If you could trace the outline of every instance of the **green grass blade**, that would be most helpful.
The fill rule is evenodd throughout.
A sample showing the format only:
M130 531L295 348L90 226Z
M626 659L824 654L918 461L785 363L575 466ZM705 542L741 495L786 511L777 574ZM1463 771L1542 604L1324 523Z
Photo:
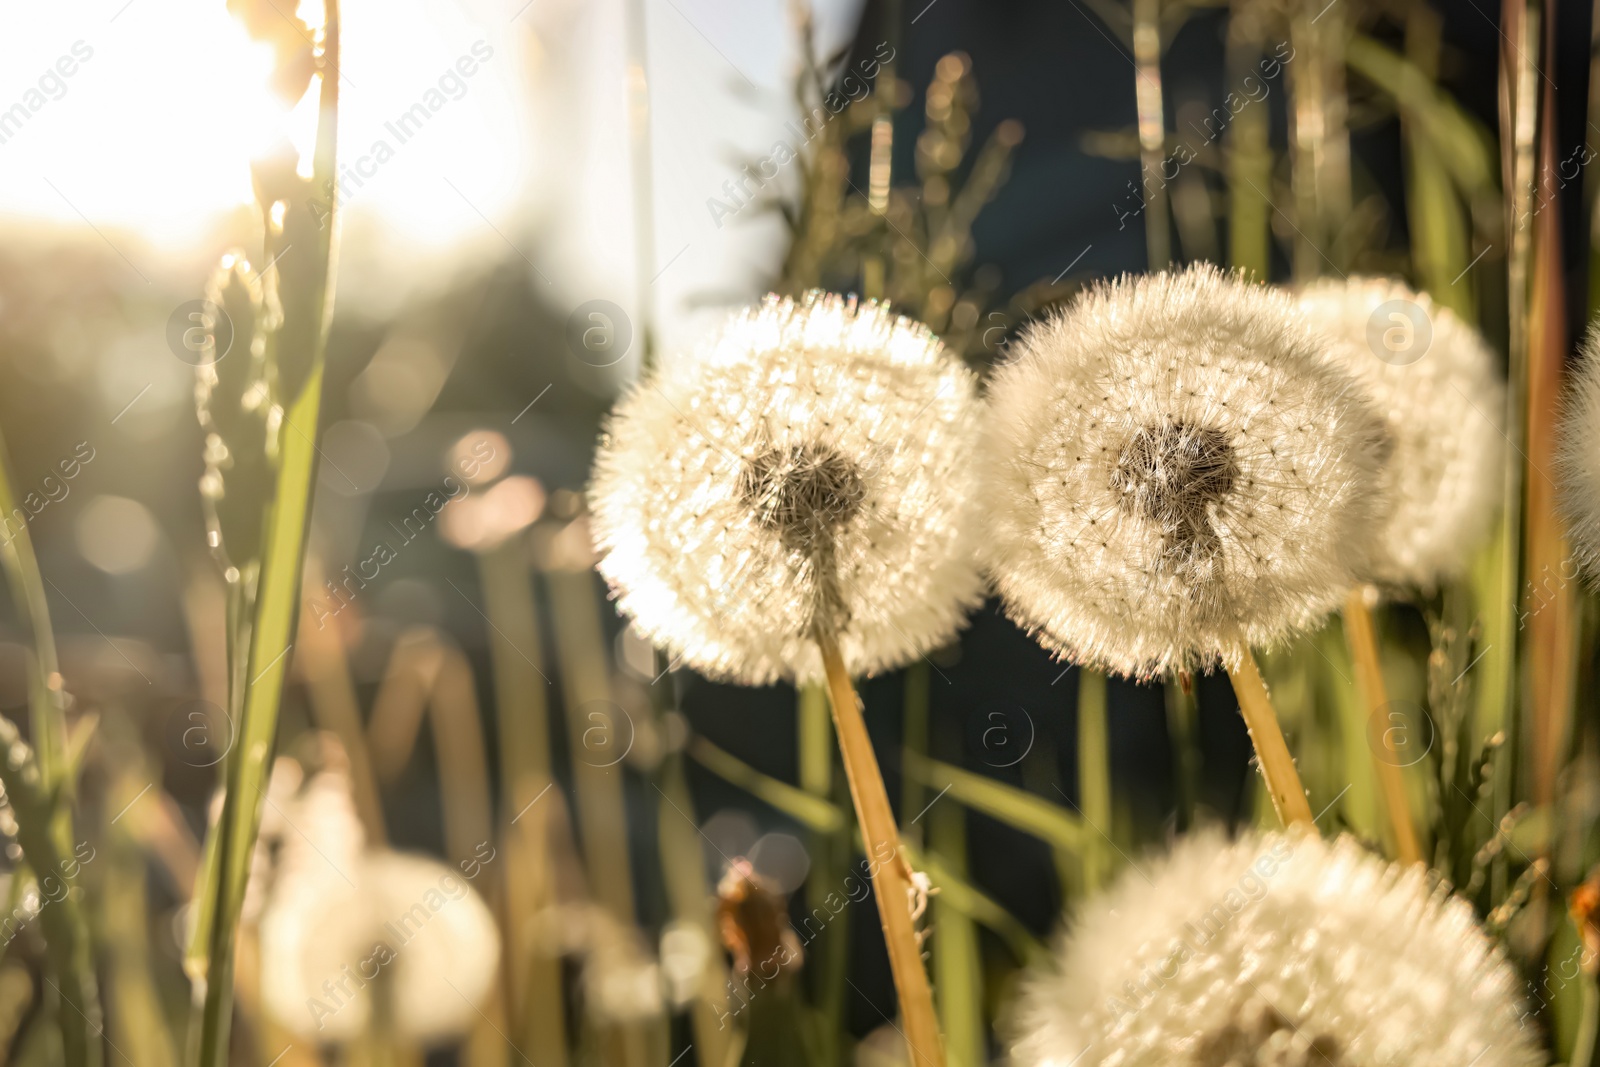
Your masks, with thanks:
M1229 247L1229 265L1243 270L1262 283L1270 278L1271 233L1270 228L1273 155L1270 145L1270 116L1267 107L1252 104L1241 108L1226 135L1229 150L1227 160ZM1227 65L1231 84L1244 85L1246 78L1258 77L1258 67L1265 43L1262 37L1263 19L1252 9L1252 0L1233 0L1228 24Z
M1350 68L1392 98L1404 115L1415 124L1418 134L1427 140L1433 155L1447 170L1459 189L1469 197L1497 192L1496 161L1492 138L1466 111L1410 60L1366 35L1353 34L1345 48L1345 58Z
M1112 833L1112 823L1107 710L1107 678L1098 671L1083 669L1079 671L1078 718L1079 789L1082 821L1098 831L1086 837L1083 858L1085 888L1092 893L1102 887L1111 874L1113 863L1110 851L1112 843L1106 835Z
M1082 820L1064 808L1016 787L936 760L929 759L908 763L906 773L915 775L931 788L941 790L948 787L948 795L964 805L1041 839L1055 848L1071 855L1075 860L1081 858L1090 832Z
M32 658L30 662L29 685L30 731L42 787L48 793L65 781L65 695L62 688L44 584L25 519L26 512L19 507L10 484L10 461L4 441L0 436L0 536L0 566L4 569L7 582L25 624L30 628ZM58 835L58 848L69 844Z
M249 660L251 675L230 764L224 808L216 832L219 836L216 882L206 887L215 897L202 1037L201 1064L216 1067L226 1063L232 996L232 949L241 911L277 739L278 714L298 607L300 572L315 475L315 450L312 444L320 405L322 367L319 359L301 396L289 411L285 423L301 431L285 434L281 473L263 563L261 590Z
M56 1010L66 1067L100 1067L103 1061L101 1013L88 929L75 892L68 891L41 908L38 914L50 960L44 981L55 988L45 993L61 1000ZM11 721L0 717L0 779L16 818L18 842L38 878L63 881L72 888L82 856L58 847L52 828L54 800L44 789L42 774L35 758Z
M747 791L811 829L825 833L844 824L844 816L840 809L777 779L764 774L706 740L696 736L688 742L686 753L707 769ZM925 853L903 840L901 846L912 866L926 872L946 904L991 930L1004 941L1020 962L1032 962L1045 957L1044 947L1014 916L952 869L935 854ZM1030 821L1032 826L1044 828L1053 817L1069 816L1052 805L998 782L993 784L1054 811L1034 813ZM947 769L963 776L968 773L936 761L925 761L926 781L945 781ZM974 792L971 782L962 783L969 795ZM1060 829L1051 832L1057 841L1063 839ZM957 789L953 786L949 792L955 797Z
M709 946L718 941L711 890L706 881L701 840L694 815L681 754L675 752L662 761L657 787L665 804L658 809L658 830L665 890L674 918L679 923L698 928ZM690 1006L690 1021L699 1063L719 1066L728 1062L733 1036L719 1020L727 1014L729 973L720 953L713 953L702 973L697 991Z
M298 617L304 553L316 477L316 449L334 273L337 198L321 214L308 204L289 204L277 269L284 316L277 356L280 379L298 386L286 402L273 504L268 511L259 588L249 640L242 712L227 767L225 800L218 826L218 861L211 881L196 886L196 896L211 895L211 930L197 1052L200 1067L222 1067L227 1063L233 992L233 949L277 740L279 708ZM340 21L338 0L327 0L313 189L333 190L335 181ZM284 258L301 238L307 242L306 255Z
M11 750L3 776L19 824L18 839L28 863L40 877L62 877L61 861L69 857L73 843L71 813L67 802L74 788L67 755L65 699L41 572L24 519L11 529L15 516L27 514L18 507L9 482L9 457L0 437L0 516L4 525L0 559L10 590L31 635L28 688L33 753L27 751L10 722L4 724L11 737L0 739ZM100 1007L87 927L77 907L42 922L59 996L68 1003L57 1012L67 1067L94 1067L101 1062ZM17 789L32 789L36 796L19 797L11 785L18 778Z
M931 943L935 997L950 1067L984 1067L983 971L975 922L941 892L932 899ZM966 811L955 805L936 805L928 814L930 844L927 858L936 861L958 879L967 875Z
M694 736L687 744L687 754L712 773L741 788L815 832L826 834L837 832L845 825L844 813L833 804L759 771L702 737Z

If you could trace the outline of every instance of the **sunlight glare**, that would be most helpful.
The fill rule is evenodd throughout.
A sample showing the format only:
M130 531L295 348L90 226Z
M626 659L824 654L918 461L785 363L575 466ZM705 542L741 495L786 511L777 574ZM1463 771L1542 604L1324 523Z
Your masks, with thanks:
M289 108L269 90L272 49L251 39L221 0L103 0L90 6L19 4L0 44L0 205L0 215L137 233L158 246L178 250L210 237L221 217L252 201L249 162L287 139L300 154L299 173L309 176L318 108L318 78L295 108ZM351 217L364 216L405 238L438 245L485 231L485 218L501 219L521 201L527 158L516 43L504 22L477 20L471 5L430 0L347 0L342 6L344 53L340 71L340 189ZM297 12L321 39L323 0L300 0ZM395 128L421 105L427 113L396 135Z

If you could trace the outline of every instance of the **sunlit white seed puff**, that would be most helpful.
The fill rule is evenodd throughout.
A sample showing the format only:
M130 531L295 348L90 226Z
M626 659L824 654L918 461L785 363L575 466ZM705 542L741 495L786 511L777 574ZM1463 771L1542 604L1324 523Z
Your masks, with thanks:
M774 297L737 315L693 353L652 373L617 405L600 448L590 493L601 572L640 631L682 663L715 678L750 684L821 677L816 633L833 633L851 673L868 674L897 667L951 639L984 589L975 562L974 453L980 426L975 376L923 326L875 305L814 293L800 302Z
M1387 420L1394 447L1385 477L1393 509L1383 532L1373 577L1383 582L1431 590L1441 580L1463 571L1492 525L1503 487L1505 387L1488 344L1453 312L1393 279L1352 277L1347 280L1330 279L1313 285L1301 294L1300 305L1314 327L1325 332Z
M288 817L298 832L283 837L281 866L260 924L262 998L266 1008L279 1023L307 1040L332 1043L356 1039L374 1027L422 1044L441 1042L464 1033L479 1020L478 1011L492 989L499 957L499 936L492 914L465 873L427 857L366 848L344 776L317 774Z
M1560 507L1567 526L1573 554L1592 581L1600 580L1600 334L1592 327L1582 347L1581 355L1567 388L1560 431L1560 443L1557 461Z
M1025 979L1013 1020L1015 1067L1171 1067L1533 1067L1542 1063L1534 1025L1523 1019L1516 973L1479 929L1470 906L1435 883L1421 867L1391 865L1347 837L1329 843L1309 833L1250 835L1232 844L1211 833L1186 838L1165 858L1128 870L1107 893L1085 904L1050 964Z
M1320 619L1366 570L1387 510L1379 479L1388 444L1382 418L1284 295L1203 266L1184 271L1125 278L1091 288L1062 313L1035 323L1019 337L989 386L990 414L984 447L985 559L1011 616L1068 659L1140 678L1236 661L1242 645L1275 645Z

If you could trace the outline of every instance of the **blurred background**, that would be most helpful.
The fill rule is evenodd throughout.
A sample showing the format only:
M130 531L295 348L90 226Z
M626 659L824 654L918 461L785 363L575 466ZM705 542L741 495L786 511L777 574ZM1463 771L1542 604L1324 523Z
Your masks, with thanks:
M1161 0L1157 158L1191 150L1155 197L1141 176L1133 10L1116 0L1050 2L606 0L346 0L338 135L343 226L304 603L248 921L260 967L241 964L235 1062L707 1063L895 1062L894 995L874 909L851 877L851 820L819 693L714 686L662 660L618 620L593 569L582 496L601 416L638 372L769 290L877 291L928 323L980 368L1000 358L1017 324L1093 279L1177 261L1245 262L1276 281L1295 275L1313 220L1340 270L1402 273L1446 291L1494 336L1504 333L1505 239L1496 229L1498 13L1469 1L1331 0L1341 27L1378 48L1341 88L1350 185L1341 217L1310 220L1291 208L1289 81L1305 46L1265 27L1241 69L1237 28L1251 3ZM274 89L275 48L322 17L313 0L100 0L9 6L0 59L0 422L46 584L74 717L99 721L81 789L96 929L111 945L107 1033L137 1067L179 1062L190 993L183 969L184 915L220 765L229 749L221 576L205 539L191 316L224 252L257 246L250 162L281 143L309 146L317 110ZM1255 820L1263 809L1226 678L1195 679L1195 695L1110 681L1102 699L988 605L955 646L863 686L868 718L905 835L936 883L935 977L954 1064L987 1062L1008 984L1055 927L1069 898L1180 828ZM446 910L456 947L486 940L481 991L450 990L446 965L385 968L393 995L338 988L346 928L422 897L341 897L342 860L387 850L430 855L484 900L490 928ZM1555 67L1564 258L1575 273L1587 260L1589 10L1562 6ZM0 954L0 1048L23 1063L46 993L26 920ZM1427 78L1488 184L1465 189L1436 141L1422 140L1384 56ZM1350 762L1333 746L1305 772L1323 826L1376 832L1371 790L1341 800ZM1240 121L1261 138L1260 256L1246 259L1227 174ZM1395 691L1421 699L1424 615L1398 608L1387 617ZM1451 255L1431 258L1416 221L1429 160L1450 170ZM16 718L27 703L25 624L7 606L0 620L0 711ZM1318 739L1317 679L1288 661L1269 667L1293 736ZM798 935L805 961L754 981L740 968ZM376 1005L414 1005L415 1033ZM874 137L888 137L888 174L872 167Z

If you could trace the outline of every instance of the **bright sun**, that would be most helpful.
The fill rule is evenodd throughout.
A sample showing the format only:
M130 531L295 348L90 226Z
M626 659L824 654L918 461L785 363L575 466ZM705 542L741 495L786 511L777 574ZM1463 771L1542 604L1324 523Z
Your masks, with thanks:
M218 216L251 199L248 161L285 136L303 148L315 117L310 99L290 110L266 88L273 56L266 45L252 41L221 0L99 0L90 5L22 4L7 14L12 28L0 42L0 214L135 231L158 245L182 246L206 234ZM504 19L475 20L463 5L425 0L345 0L340 153L352 170L340 185L352 212L373 215L408 237L437 243L475 229L516 202L525 166L516 62ZM428 114L426 124L413 117L402 143L389 128L420 104ZM300 15L315 25L321 21L321 3L301 0ZM369 161L380 141L389 144L381 164ZM286 12L293 0L277 0Z

